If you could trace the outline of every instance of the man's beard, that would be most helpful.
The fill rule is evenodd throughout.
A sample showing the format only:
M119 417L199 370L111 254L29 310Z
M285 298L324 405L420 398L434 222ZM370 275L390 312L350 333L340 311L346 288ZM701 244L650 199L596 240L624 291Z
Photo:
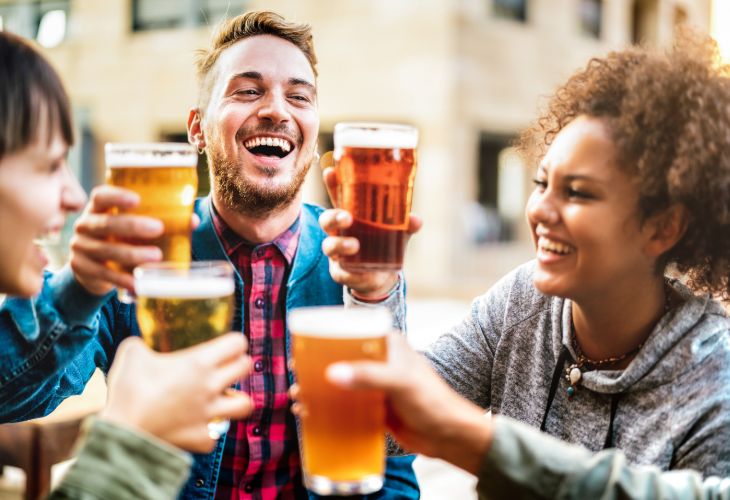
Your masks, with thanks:
M222 149L213 144L209 144L208 151L208 160L212 175L212 180L219 200L230 210L251 216L258 217L275 212L289 205L296 197L305 179L311 165L311 161L307 161L294 173L294 177L287 185L274 187L268 186L258 186L247 178L239 163L229 160Z

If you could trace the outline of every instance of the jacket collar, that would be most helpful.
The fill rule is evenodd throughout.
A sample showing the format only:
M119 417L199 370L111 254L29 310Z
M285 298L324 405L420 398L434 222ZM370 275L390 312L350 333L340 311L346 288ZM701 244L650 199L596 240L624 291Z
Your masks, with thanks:
M326 235L318 225L319 208L305 203L302 208L301 221L301 231L298 247L289 279L289 285L302 278L310 272L324 256L321 250L321 243ZM194 260L228 260L227 256L215 230L212 218L212 202L210 196L196 200L194 209L201 222L194 232L192 239L192 252Z

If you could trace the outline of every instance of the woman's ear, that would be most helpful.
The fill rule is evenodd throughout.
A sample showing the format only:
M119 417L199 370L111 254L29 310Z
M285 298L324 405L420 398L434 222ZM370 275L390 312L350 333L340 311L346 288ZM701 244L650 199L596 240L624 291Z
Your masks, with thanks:
M687 216L685 207L680 204L676 204L669 207L661 212L650 217L646 223L650 232L649 238L645 247L645 251L647 255L657 258L665 253L675 246L683 236L687 228Z

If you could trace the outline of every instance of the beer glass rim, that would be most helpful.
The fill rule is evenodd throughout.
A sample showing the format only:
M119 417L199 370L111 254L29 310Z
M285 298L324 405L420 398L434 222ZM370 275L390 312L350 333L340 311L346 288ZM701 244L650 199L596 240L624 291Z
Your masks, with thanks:
M131 152L138 153L153 153L159 151L165 152L186 153L190 152L197 153L196 149L191 144L182 142L109 142L105 144L105 153L111 153Z
M369 130L395 130L405 132L409 132L411 131L416 132L419 130L415 126L403 123L393 122L360 121L346 121L336 123L334 129L335 133L339 130L349 128L353 128Z
M152 168L169 167L196 168L198 161L198 154L196 149L188 143L163 143L105 143L105 161L108 168Z
M145 263L135 267L133 271L133 275L136 280L151 276L158 278L163 277L176 277L185 276L190 278L201 277L232 277L234 270L230 262L222 260L215 260L213 261L195 261L187 263L181 262L166 261Z
M351 339L381 337L385 336L393 330L392 321L392 316L389 310L381 306L364 308L360 307L332 306L313 306L294 309L287 314L287 327L293 335L339 339Z
M166 262L147 263L136 267L133 272L135 284L135 292L138 297L194 299L228 296L235 292L235 282L233 276L233 267L228 261L198 261L190 263L172 262Z
M397 123L363 122L340 122L335 125L333 137L334 141L334 158L338 161L344 147L359 148L413 149L417 147L419 135L417 128L411 125Z

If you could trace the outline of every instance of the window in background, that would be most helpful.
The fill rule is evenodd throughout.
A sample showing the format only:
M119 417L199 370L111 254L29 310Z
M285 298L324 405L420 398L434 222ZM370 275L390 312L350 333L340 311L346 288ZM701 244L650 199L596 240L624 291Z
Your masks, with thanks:
M493 14L498 18L509 19L522 22L526 22L526 8L527 0L493 0Z
M19 0L0 4L0 30L6 30L30 39L34 39L41 45L48 48L58 46L66 37L67 33L68 17L70 9L70 0Z
M164 29L203 26L204 25L213 26L232 12L237 14L244 11L246 2L242 0L237 1L227 0L132 0L132 31L139 31Z
M465 207L465 220L470 240L476 244L510 241L514 239L514 230L521 220L525 201L525 171L521 161L515 151L510 145L512 137L482 133L480 137L479 144L478 171L478 190L476 202Z
M595 38L600 39L601 35L602 11L602 0L580 0L580 24L581 32Z
M651 44L656 43L658 35L658 0L634 0L632 12L632 41L634 44L647 43Z

